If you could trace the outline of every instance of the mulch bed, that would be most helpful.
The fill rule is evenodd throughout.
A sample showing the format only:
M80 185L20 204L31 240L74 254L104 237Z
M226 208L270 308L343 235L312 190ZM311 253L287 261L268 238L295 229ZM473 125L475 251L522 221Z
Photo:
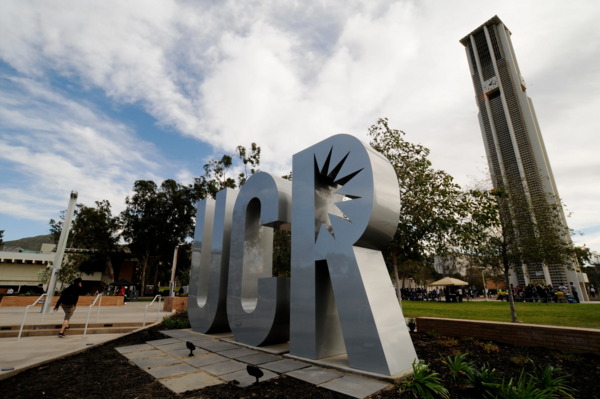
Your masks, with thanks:
M0 381L0 391L3 396L14 398L135 398L143 399L158 398L346 398L348 397L287 377L283 377L263 382L256 386L239 388L232 384L223 384L181 394L175 394L117 352L114 348L168 337L160 333L158 327L153 327L66 358L57 360L42 366L27 370L13 377ZM573 375L570 383L579 390L577 397L589 399L600 398L599 384L600 374L600 357L593 355L572 355L559 353L542 348L520 347L496 343L497 350L493 347L484 348L483 343L472 340L451 339L446 337L435 337L413 332L412 337L419 357L439 373L445 387L449 389L452 398L481 398L480 394L471 390L456 387L439 356L469 352L469 359L479 366L489 363L507 378L517 378L523 366L530 373L532 368L526 362L525 366L515 364L527 358L542 366L549 364ZM373 396L377 398L414 398L411 393L399 393L398 388L392 388Z

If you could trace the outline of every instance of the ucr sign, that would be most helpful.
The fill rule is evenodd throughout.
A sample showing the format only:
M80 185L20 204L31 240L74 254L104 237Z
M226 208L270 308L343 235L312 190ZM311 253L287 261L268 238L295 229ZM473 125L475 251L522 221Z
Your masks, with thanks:
M263 172L253 175L240 190L225 189L217 194L216 200L208 199L199 203L194 241L188 310L192 329L202 333L233 332L237 341L254 346L290 342L290 354L305 358L318 359L347 353L350 367L391 376L410 368L416 354L381 253L396 231L400 206L398 183L394 170L385 157L351 135L335 135L293 156L293 183ZM291 279L272 277L273 228L290 227L292 235Z

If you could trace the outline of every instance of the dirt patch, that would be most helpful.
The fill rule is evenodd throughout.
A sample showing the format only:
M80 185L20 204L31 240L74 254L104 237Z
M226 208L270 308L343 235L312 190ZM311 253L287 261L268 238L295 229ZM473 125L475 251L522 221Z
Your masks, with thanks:
M0 381L0 392L10 398L137 398L141 399L164 398L342 398L346 397L292 378L282 377L245 388L239 388L232 384L224 384L178 395L172 392L118 353L114 348L168 337L160 333L158 327L153 327L66 358L57 360L40 367L27 370L11 378ZM600 357L593 355L568 355L541 348L519 347L503 344L486 345L475 340L455 339L444 337L434 337L417 333L411 335L420 359L431 365L432 369L440 374L444 385L450 392L451 398L481 398L480 394L471 390L457 387L440 359L440 353L445 356L457 353L469 353L468 360L474 361L478 367L488 362L507 378L517 378L522 368L526 367L527 372L533 371L525 359L532 359L537 365L559 367L566 373L573 375L571 382L579 391L576 397L590 399L600 398L597 381L600 377ZM409 393L400 394L395 387L375 395L376 398L415 398Z
M569 384L579 390L575 398L600 399L600 394L597 381L600 377L600 356L594 355L575 355L554 351L544 348L522 347L487 341L478 341L472 338L454 338L441 336L433 337L423 333L411 333L412 338L419 358L429 365L432 370L440 374L443 386L449 390L451 399L481 399L483 395L472 389L461 389L454 381L449 373L446 365L442 363L440 354L444 356L454 356L459 353L468 353L467 361L473 361L478 368L485 364L489 364L498 371L507 381L511 378L518 379L522 369L525 368L525 373L533 373L533 368L528 359L534 360L535 364L544 367L551 365L556 368L561 368L563 374L572 374ZM411 393L399 394L398 389L394 389L379 393L373 398L415 398Z

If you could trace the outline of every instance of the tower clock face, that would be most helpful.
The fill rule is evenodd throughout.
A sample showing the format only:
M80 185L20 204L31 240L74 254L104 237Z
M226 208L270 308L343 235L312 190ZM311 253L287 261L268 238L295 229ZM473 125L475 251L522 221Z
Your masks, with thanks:
M498 88L498 84L497 77L493 77L483 83L483 90L486 94L495 89Z

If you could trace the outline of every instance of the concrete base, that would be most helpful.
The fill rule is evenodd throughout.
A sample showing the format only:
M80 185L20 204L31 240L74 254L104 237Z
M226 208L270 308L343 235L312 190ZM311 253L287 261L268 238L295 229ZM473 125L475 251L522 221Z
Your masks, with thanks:
M344 377L330 381L320 386L320 387L355 398L360 399L365 398L389 387L389 385L382 383L353 376L344 376Z
M347 354L344 354L317 360L309 359L287 354L282 356L286 357L322 367L333 369L347 373L358 375L390 383L397 384L405 378L413 374L412 368L390 376L352 368L349 365Z
M222 338L222 340L233 343L240 346L257 350L271 354L277 355L281 355L289 352L290 343L286 343L280 344L257 347L250 345L242 343L236 341L234 337L230 338Z

